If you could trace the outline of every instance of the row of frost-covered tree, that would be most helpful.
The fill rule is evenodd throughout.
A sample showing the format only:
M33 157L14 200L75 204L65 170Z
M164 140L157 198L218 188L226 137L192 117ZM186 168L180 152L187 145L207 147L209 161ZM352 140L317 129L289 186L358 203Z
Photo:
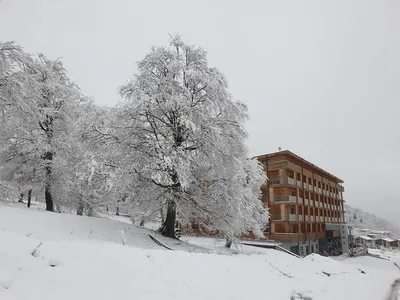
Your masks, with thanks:
M29 54L13 42L0 43L0 107L1 115L0 138L0 197L20 197L30 201L33 192L44 200L48 211L66 209L89 215L119 206L125 208L140 225L150 220L161 220L161 232L166 236L175 237L174 227L177 221L184 226L190 227L194 224L205 229L216 229L228 238L249 233L261 235L266 226L268 214L259 201L260 187L266 179L262 169L256 160L249 159L244 124L248 117L246 106L240 102L233 100L227 89L227 82L222 72L208 66L205 50L185 44L179 37L172 37L169 46L153 48L137 65L137 74L120 88L121 102L114 108L99 107L89 98L83 95L76 84L70 79L60 60L52 60L41 54L35 55Z

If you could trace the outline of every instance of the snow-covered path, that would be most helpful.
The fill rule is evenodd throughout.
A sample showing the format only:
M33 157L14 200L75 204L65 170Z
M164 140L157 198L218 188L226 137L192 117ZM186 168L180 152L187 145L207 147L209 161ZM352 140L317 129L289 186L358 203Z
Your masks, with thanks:
M372 300L383 299L392 281L400 276L400 272L391 261L380 260L368 257L338 261L316 255L301 259L273 250L260 250L256 248L254 254L223 255L191 252L188 251L204 252L202 248L182 246L169 242L172 247L176 246L181 251L169 251L163 250L148 239L147 230L116 221L43 212L0 205L0 300L35 300L94 299L98 300L123 298L132 299L219 299L283 299L288 300L294 292L300 292L311 296L313 300L320 299L363 299ZM121 230L125 231L127 247L122 244ZM30 254L42 242L34 255ZM332 273L329 278L323 272ZM367 273L363 275L359 269ZM246 247L246 253L251 252Z

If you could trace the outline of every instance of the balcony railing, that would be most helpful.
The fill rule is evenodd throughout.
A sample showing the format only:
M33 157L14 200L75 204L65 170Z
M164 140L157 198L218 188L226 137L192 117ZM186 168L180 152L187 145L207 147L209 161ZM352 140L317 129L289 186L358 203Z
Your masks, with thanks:
M298 187L302 187L302 185L301 181L297 181L297 185Z
M306 236L307 240L313 240L317 239L317 233L313 232L310 232L306 233Z
M295 214L272 214L271 216L271 220L274 221L286 221L295 222L297 221L296 216Z
M271 185L286 184L295 185L295 181L294 178L288 177L285 177L281 178L271 178L270 177L269 182Z
M309 200L308 199L304 199L304 205L308 205L309 204Z
M304 241L305 239L305 234L303 233L272 233L269 237L273 240L284 242L293 242Z
M288 195L277 195L272 198L272 202L284 202L297 203L296 196Z
M308 240L312 240L325 238L325 232L308 232L306 233L271 233L270 235L270 239L273 240L283 242L296 242Z

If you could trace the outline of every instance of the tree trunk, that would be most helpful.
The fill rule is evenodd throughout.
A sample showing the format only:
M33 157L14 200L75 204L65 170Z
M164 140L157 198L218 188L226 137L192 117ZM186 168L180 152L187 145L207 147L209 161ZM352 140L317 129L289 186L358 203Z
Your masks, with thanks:
M228 238L226 240L225 247L230 248L231 248L232 244L232 239Z
M83 196L80 192L78 196L77 209L77 215L83 216L84 206Z
M46 174L45 193L46 211L54 211L54 205L52 196L51 191L51 183L52 167L52 163L53 153L51 152L47 152L44 156L46 163L46 168L45 166Z
M91 204L87 204L86 207L86 215L90 217L94 216L93 210L93 206Z
M175 202L169 200L167 210L167 215L164 223L161 229L160 230L161 234L167 237L174 238L176 238L175 232L176 212L176 206Z
M51 192L51 179L52 169L51 164L51 160L50 158L48 164L46 167L46 176L45 193L46 211L54 211L54 205Z
M164 224L165 220L164 219L164 213L162 207L160 209L161 223L162 224Z
M46 211L54 211L54 205L51 192L50 190L50 186L48 185L46 185L45 190L45 197L46 207Z
M30 208L31 204L32 189L31 188L28 192L28 198L27 207Z
M79 202L78 204L77 211L77 215L78 215L82 216L83 214L84 206L82 202Z

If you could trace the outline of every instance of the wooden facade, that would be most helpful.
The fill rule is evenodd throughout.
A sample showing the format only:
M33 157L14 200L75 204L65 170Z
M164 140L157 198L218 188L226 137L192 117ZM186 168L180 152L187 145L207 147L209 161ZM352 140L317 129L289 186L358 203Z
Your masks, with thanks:
M345 222L344 218L343 181L339 178L327 172L289 151L281 151L279 152L258 156L257 158L263 165L268 177L267 181L262 188L262 200L264 204L269 210L271 216L270 223L266 236L271 239L283 242L293 243L311 240L318 240L327 237L325 224L342 224Z

